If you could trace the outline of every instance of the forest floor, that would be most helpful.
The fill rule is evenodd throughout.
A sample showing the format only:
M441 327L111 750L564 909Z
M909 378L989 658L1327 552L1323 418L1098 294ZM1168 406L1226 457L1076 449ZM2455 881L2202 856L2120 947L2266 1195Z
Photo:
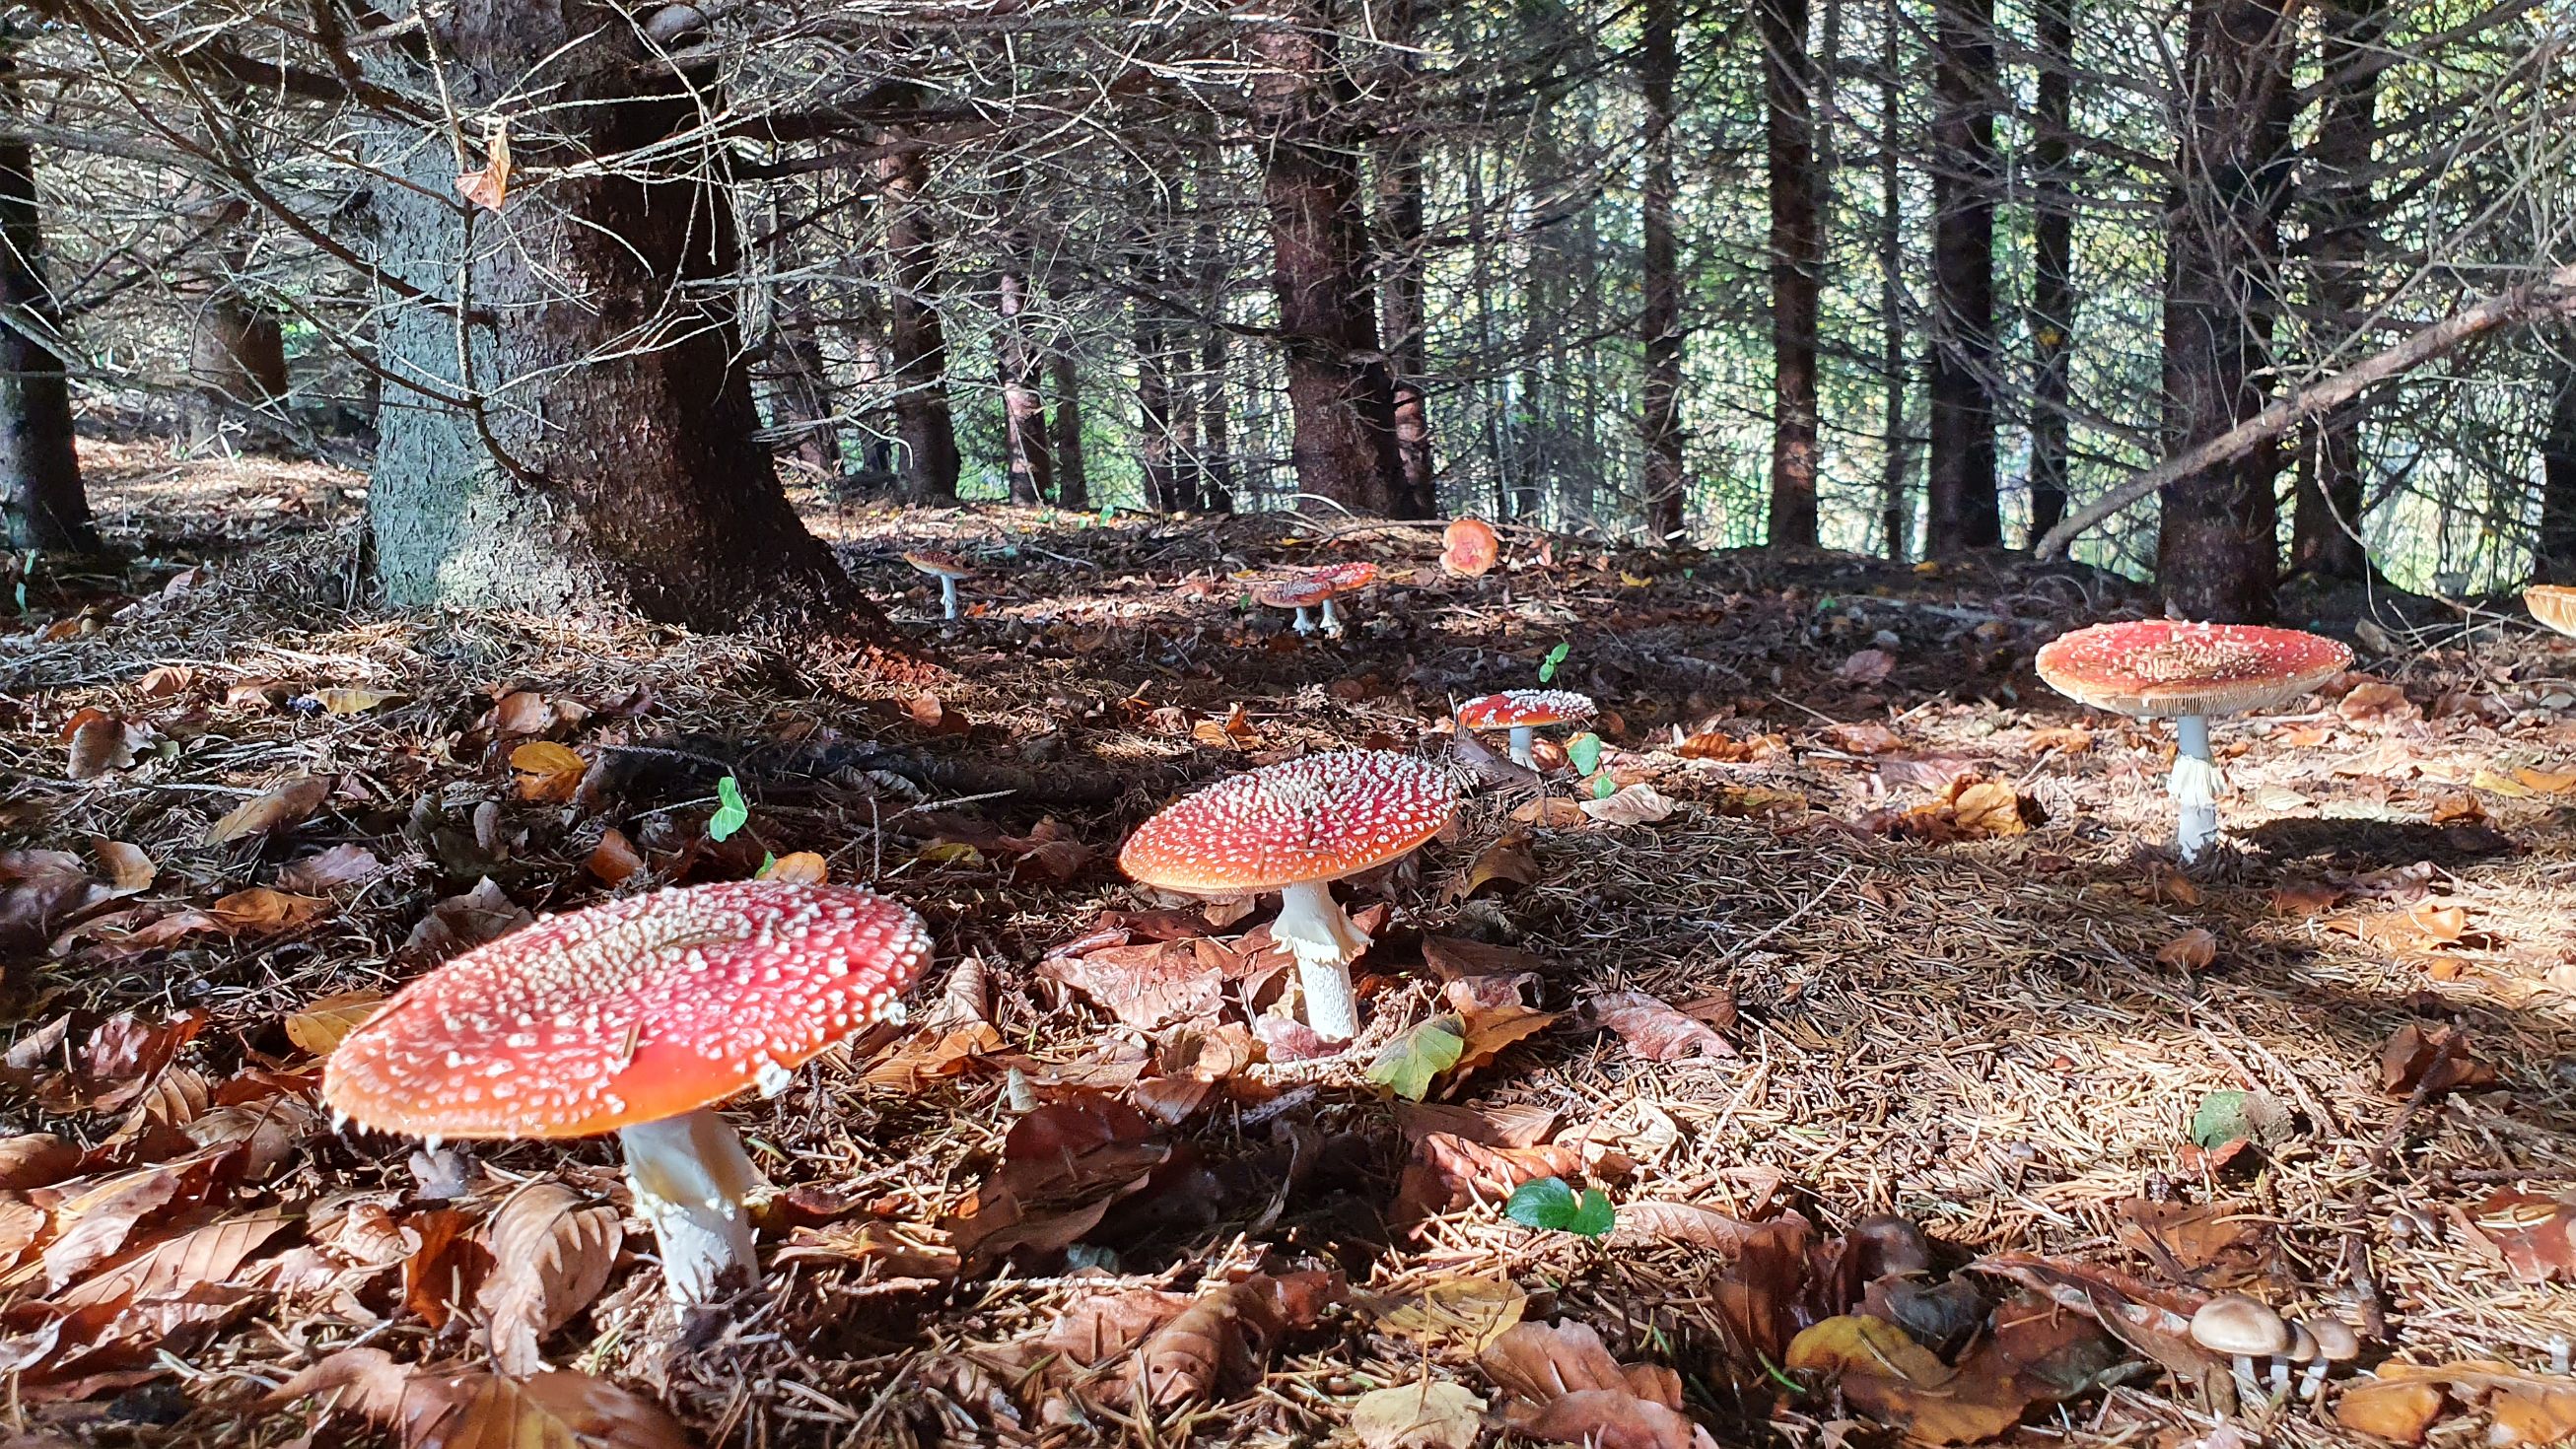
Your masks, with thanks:
M0 1107L0 1140L0 1438L11 1444L300 1445L355 1432L452 1445L1345 1444L1836 1442L1886 1437L2136 1444L2547 1442L2576 1430L2576 1205L2576 648L2521 623L2414 602L2363 627L2360 672L2271 716L2218 723L2226 849L2187 876L2166 860L2168 729L2087 713L2036 682L2031 652L2068 626L2148 611L2146 595L2101 573L2000 560L1911 569L1843 556L1660 555L1511 530L1492 574L1445 577L1436 527L811 506L863 582L948 671L931 683L854 687L789 640L355 608L360 481L316 466L186 461L129 443L91 449L94 497L135 564L112 577L37 574L0 629L0 986L10 1023ZM940 951L912 1014L733 1111L767 1177L764 1285L674 1341L609 1142L444 1148L332 1129L313 1106L317 1058L384 989L522 920L665 882L741 878L765 865L878 885L928 917ZM1426 752L1479 782L1453 835L1343 893L1392 912L1360 966L1367 1022L1354 1052L1302 1061L1256 1018L1282 975L1253 915L1150 897L1113 868L1122 834L1185 787L1300 752L1363 746ZM1542 682L1596 695L1608 783L1516 775L1454 739L1447 718L1464 697ZM2362 1331L2360 1364L2244 1396L2179 1317L2227 1288ZM1244 599L1247 575L1348 558L1381 566L1341 642L1304 641ZM1517 1184L1553 1176L1614 1205L1606 1236L1522 1226L1503 1210ZM925 545L980 565L957 624L897 553ZM706 833L721 774L741 781L751 821L723 843ZM1453 1066L1413 1060L1437 1020L1464 1043ZM1407 1101L1367 1072L1417 1064Z

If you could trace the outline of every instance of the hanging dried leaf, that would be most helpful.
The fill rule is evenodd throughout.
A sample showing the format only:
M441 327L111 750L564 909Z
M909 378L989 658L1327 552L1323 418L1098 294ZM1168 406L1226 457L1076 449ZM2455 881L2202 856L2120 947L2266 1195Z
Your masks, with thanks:
M517 1190L495 1213L486 1230L494 1266L475 1295L486 1319L494 1361L507 1373L533 1374L542 1368L541 1342L589 1304L606 1284L622 1240L616 1209L593 1204L559 1184L539 1180Z
M513 172L506 117L492 121L486 140L486 165L481 169L460 174L456 179L457 190L467 201L488 211L499 213L505 202Z

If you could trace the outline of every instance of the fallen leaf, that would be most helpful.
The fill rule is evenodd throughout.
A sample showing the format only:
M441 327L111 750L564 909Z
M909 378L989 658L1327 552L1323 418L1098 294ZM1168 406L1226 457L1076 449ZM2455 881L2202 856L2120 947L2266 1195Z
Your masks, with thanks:
M340 844L289 863L278 872L278 884L281 889L309 895L317 895L373 878L384 869L382 862L367 848L353 844Z
M324 996L286 1018L283 1028L291 1041L299 1048L315 1056L328 1056L342 1040L374 1016L387 996L381 990L361 989Z
M1864 722L1831 725L1822 732L1829 747L1847 754L1868 755L1885 753L1903 748L1903 740L1884 724Z
M36 1132L0 1138L0 1191L21 1192L62 1181L78 1170L85 1155L80 1147L52 1133Z
M1847 683L1872 684L1883 682L1892 671L1897 661L1893 654L1883 649L1873 647L1860 650L1848 656L1836 669L1836 677Z
M1222 1012L1225 1001L1224 987L1229 975L1240 976L1249 964L1240 953L1207 937L1104 948L1076 958L1052 957L1040 962L1039 973L1070 985L1104 1007L1126 1025L1150 1032L1175 1022L1210 1021Z
M1800 1332L1789 1346L1784 1366L1792 1370L1832 1375L1842 1396L1857 1408L1924 1441L1942 1445L1971 1443L1995 1437L2016 1425L2029 1403L1972 1397L1959 1392L1958 1374L1892 1324L1860 1314L1827 1318Z
M153 699L173 698L188 691L194 685L197 675L193 668L183 665L160 665L150 669L137 679L133 687L143 697Z
M537 740L518 745L510 752L509 763L516 776L516 792L523 801L568 803L576 797L589 765L582 755L569 747L553 741Z
M313 815L329 795L332 781L327 777L304 776L280 784L234 808L209 830L207 838L209 844L220 844L294 828Z
M370 711L389 701L393 696L377 691L351 687L329 687L316 691L314 697L328 714L349 715Z
M1667 1061L1693 1057L1736 1057L1735 1049L1706 1024L1643 992L1624 991L1597 994L1586 1005L1587 1016L1601 1027L1614 1032L1640 1057L1655 1061Z
M2543 794L2561 794L2576 790L2576 772L2546 771L2527 767L2515 769L2513 778L2530 791Z
M1523 1183L1541 1177L1573 1177L1582 1171L1582 1153L1570 1146L1487 1147L1450 1134L1434 1132L1420 1139L1401 1176L1392 1218L1401 1225L1480 1203L1499 1203Z
M1535 885L1541 876L1534 852L1534 839L1529 831L1515 829L1506 831L1479 854L1463 875L1457 878L1443 894L1445 899L1453 903L1471 898L1488 886L1505 885L1525 887Z
M1350 1429L1363 1449L1470 1449L1482 1432L1482 1415L1487 1403L1464 1386L1449 1381L1426 1379L1418 1383L1376 1390L1360 1397L1351 1409Z
M253 887L221 897L209 908L212 915L230 932L274 933L311 923L330 904L324 900L263 887Z
M633 845L621 831L611 828L604 830L585 862L585 869L595 877L610 885L621 884L644 868L644 861Z
M2414 1367L2398 1364L2385 1366L2377 1377L2349 1384L2336 1399L2333 1412L2338 1425L2375 1438L2406 1445L2420 1444L2441 1414L2446 1400L2441 1385L2419 1379L2394 1377L2388 1370Z
M2193 927L2158 950L2155 958L2159 964L2187 974L2205 970L2215 962L2218 946L2217 938L2205 928Z
M1427 1096L1434 1078L1458 1065L1467 1048L1465 1023L1458 1017L1445 1015L1417 1024L1386 1044L1367 1068L1366 1078L1405 1099L1418 1102Z
M412 930L397 955L415 961L435 962L500 937L534 921L534 916L511 900L495 881L485 876L471 891L437 902Z
M67 746L66 777L76 781L93 780L134 764L134 753L124 721L99 710L86 708L73 717L64 734Z
M157 868L149 856L139 847L126 842L92 838L91 851L107 871L110 888L115 895L122 896L136 894L148 888L157 876Z
M1590 1326L1571 1321L1554 1326L1523 1322L1500 1336L1478 1355L1480 1366L1516 1400L1505 1409L1505 1417L1520 1434L1595 1449L1715 1449L1710 1435L1680 1412L1680 1383L1670 1371L1643 1364L1623 1368L1610 1355Z
M1362 1300L1383 1331L1437 1350L1457 1348L1476 1353L1520 1321L1528 1297L1505 1278L1456 1277L1436 1280L1416 1292L1386 1298Z
M1662 1242L1677 1242L1711 1249L1731 1255L1740 1251L1745 1238L1756 1226L1699 1204L1652 1200L1628 1203L1619 1208L1617 1226L1609 1241L1614 1246Z
M1676 802L1660 793L1650 784L1640 782L1621 787L1605 798L1581 800L1578 804L1582 811L1594 821L1611 826L1633 826L1657 823L1669 818L1678 807Z
M804 851L790 853L771 862L757 874L757 879L804 885L818 885L828 883L829 869L825 858L817 852Z
M2336 712L2347 722L2404 722L2422 718L2422 711L2410 701L2399 687L2381 680L2364 680L2346 693L2336 706Z
M1550 795L1529 801L1514 809L1509 818L1516 824L1531 825L1550 830L1568 830L1582 828L1589 819L1577 801L1563 796Z
M2422 1090L2428 1099L2450 1092L2489 1090L2503 1085L2495 1067L2474 1055L2467 1035L2455 1026L2409 1023L2397 1030L2383 1046L2381 1057L2382 1090L2393 1096L2408 1096Z
M2081 753L2090 749L2094 741L2093 731L2080 727L2047 727L2031 730L2025 741L2027 749L2034 753L2053 751L2063 754Z
M2505 1266L2516 1280L2533 1285L2558 1280L2576 1280L2576 1203L2514 1189L2499 1189L2470 1210L2451 1209L2466 1238Z
M541 1342L589 1304L605 1286L622 1240L616 1209L594 1204L560 1184L538 1180L518 1189L495 1211L487 1231L494 1266L477 1291L495 1363L506 1373L529 1374L542 1370Z
M2123 1243L2143 1253L2168 1275L2178 1268L2197 1286L2214 1289L2230 1288L2259 1277L2271 1267L2275 1241L2270 1223L2247 1203L2224 1200L2200 1204L2133 1198L2117 1203L2118 1235Z

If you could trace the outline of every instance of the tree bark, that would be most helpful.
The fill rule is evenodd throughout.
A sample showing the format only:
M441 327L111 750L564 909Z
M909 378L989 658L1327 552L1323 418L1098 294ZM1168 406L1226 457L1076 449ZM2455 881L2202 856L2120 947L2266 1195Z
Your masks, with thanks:
M1231 513L1236 506L1237 468L1231 449L1231 422L1228 412L1227 382L1230 360L1230 336L1223 324L1227 304L1228 265L1210 198L1202 196L1197 240L1199 302L1209 320L1201 333L1198 376L1200 458L1198 474L1199 508L1210 513Z
M1768 540L1773 545L1814 546L1818 540L1817 480L1819 433L1817 346L1823 254L1814 145L1813 69L1808 58L1808 0L1757 0L1765 75L1773 404Z
M2033 349L2028 539L2036 542L2066 514L2070 478L2071 366L2077 300L2073 282L2073 232L2075 200L2069 166L2071 126L2074 0L2037 0L2035 34L2038 64L2033 152L2033 274L2029 323Z
M1056 471L1057 502L1063 507L1076 510L1088 509L1089 501L1082 435L1079 364L1070 351L1059 348L1051 357L1054 410L1052 425Z
M2541 508L2533 571L2537 583L2576 584L2576 329L2568 329L2555 340L2556 365L2549 423L2543 437Z
M1411 123L1418 63L1414 42L1414 0L1390 0L1381 22L1379 39L1389 60L1379 68L1378 106L1389 116L1377 151L1378 225L1384 298L1383 337L1393 379L1394 424L1404 512L1411 517L1431 517L1439 512L1425 378L1428 372L1422 139Z
M1405 493L1396 433L1394 381L1380 342L1375 294L1369 280L1368 231L1348 113L1352 87L1338 60L1331 0L1291 0L1279 21L1257 27L1252 42L1263 68L1253 85L1255 106L1264 133L1264 191L1274 253L1274 278L1293 426L1291 450L1299 491L1360 511L1399 517L1421 516Z
M274 431L250 427L243 413L282 408L290 387L283 331L276 309L254 302L237 281L249 264L248 247L235 239L212 249L214 273L205 280L192 315L188 369L190 384L201 397L190 421L191 443L203 445L246 433ZM236 201L224 203L221 215L209 219L227 230L237 229L247 220L248 206Z
M930 210L923 197L928 181L927 151L918 144L900 146L879 159L880 200L884 211L890 295L888 309L889 379L908 495L916 501L943 502L956 500L960 465L948 395L944 333L936 305L938 248Z
M1637 63L1646 112L1645 171L1641 194L1643 308L1640 319L1643 365L1641 427L1643 450L1643 522L1649 543L1674 546L1686 541L1684 444L1680 415L1683 350L1682 290L1675 219L1677 191L1674 87L1679 74L1678 0L1645 0L1642 16L1643 35Z
M1899 37L1902 29L1901 0L1885 0L1881 18L1879 153L1880 206L1877 248L1881 279L1881 303L1884 469L1881 483L1880 524L1884 556L1899 563L1906 558L1911 540L1910 510L1912 441L1906 421L1910 382L1903 246L1903 190L1899 140L1902 98Z
M1040 354L1028 338L1025 317L1029 294L1026 276L1006 268L998 277L996 362L1005 413L1005 441L1011 501L1026 504L1043 503L1049 496L1053 480L1047 426L1039 379Z
M721 630L764 616L820 618L866 627L875 617L788 505L763 447L726 284L737 273L724 197L697 175L653 175L635 155L695 120L697 101L651 59L622 14L594 0L459 0L427 20L457 108L473 115L518 99L531 73L547 77L545 124L518 141L524 184L497 215L456 200L456 158L438 139L390 122L372 131L373 163L410 183L374 189L375 260L401 292L388 297L380 349L390 372L369 502L378 571L390 601L578 614L614 600L657 619ZM387 47L370 64L409 65Z
M1134 233L1131 265L1135 293L1131 303L1140 426L1140 465L1147 507L1160 512L1185 512L1195 503L1195 490L1182 487L1184 460L1176 408L1192 404L1179 390L1180 357L1176 349L1177 321L1164 292L1171 282L1163 248L1174 216L1169 191L1161 178L1147 177L1148 196L1140 199L1139 214L1150 219Z
M1994 133L1998 81L1992 0L1935 0L1935 110L1932 139L1935 199L1934 244L1935 307L1929 382L1930 428L1927 486L1928 546L1935 555L2001 544L2001 520L1996 477L1993 227L1997 166Z
M793 286L784 289L774 303L774 319L765 353L766 389L769 407L769 436L781 443L780 454L827 485L837 487L841 479L840 436L828 367L817 332L812 297L805 287Z
M2220 435L2263 412L2280 260L2277 219L2284 189L2294 28L2279 0L2194 0L2187 27L2187 82L2176 168L2179 182L2168 220L2167 292L2164 311L2164 424L2170 448L2176 452ZM2168 607L2182 617L2213 622L2267 622L2273 615L2278 553L2273 486L2280 458L2276 438L2266 438L2242 456L2180 478L2164 488L2157 572Z
M2366 322L2364 289L2375 207L2369 173L2377 137L2378 59L2387 22L2379 0L2337 0L2325 8L2322 62L2328 94L2309 153L2310 293L2317 314L2310 332L2330 345L2351 337ZM2315 421L2303 450L2293 514L2291 569L2333 579L2360 580L2369 573L2368 555L2358 536L2364 495L2358 432L2366 409L2357 402Z
M14 124L0 134L0 531L11 549L93 554L103 549L88 506L76 452L65 364L52 345L61 328L58 305L42 274L43 230L31 148ZM20 35L0 29L0 116L15 121L25 110L18 69Z
M891 494L898 486L892 438L883 423L891 411L889 346L875 308L865 308L851 325L854 391L865 408L860 417L875 420L860 429L860 471L844 481L846 486L859 493Z

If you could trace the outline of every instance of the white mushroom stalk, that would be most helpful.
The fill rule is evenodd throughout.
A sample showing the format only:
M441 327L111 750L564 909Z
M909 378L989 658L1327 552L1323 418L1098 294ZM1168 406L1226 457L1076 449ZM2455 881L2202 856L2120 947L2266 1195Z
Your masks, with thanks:
M672 1118L627 1126L619 1131L637 1215L653 1230L659 1247L668 1296L683 1306L710 1303L759 1279L753 1232L743 1203L758 1177L734 1130L715 1111L703 1109Z
M1295 616L1293 626L1295 632L1302 636L1312 635L1315 631L1316 627L1309 609L1299 605L1295 610ZM1329 599L1325 606L1329 610Z
M1336 614L1332 597L1327 596L1321 603L1321 632L1328 637L1339 638L1343 633L1343 626Z
M1534 768L1534 753L1535 725L1513 725L1509 732L1508 756L1512 763L1527 768Z
M958 620L960 613L958 584L956 578L944 574L939 576L942 592L943 618L950 621Z
M1282 888L1282 906L1272 925L1272 938L1288 951L1297 966L1310 1029L1326 1042L1346 1042L1357 1034L1358 1012L1348 964L1368 949L1372 938L1349 919L1333 898L1328 880L1292 883Z
M2190 865L2198 861L2218 836L2218 795L2224 783L2212 756L2207 717L2187 714L2176 721L2177 753L2167 787L2177 806L2176 850L2181 864Z

